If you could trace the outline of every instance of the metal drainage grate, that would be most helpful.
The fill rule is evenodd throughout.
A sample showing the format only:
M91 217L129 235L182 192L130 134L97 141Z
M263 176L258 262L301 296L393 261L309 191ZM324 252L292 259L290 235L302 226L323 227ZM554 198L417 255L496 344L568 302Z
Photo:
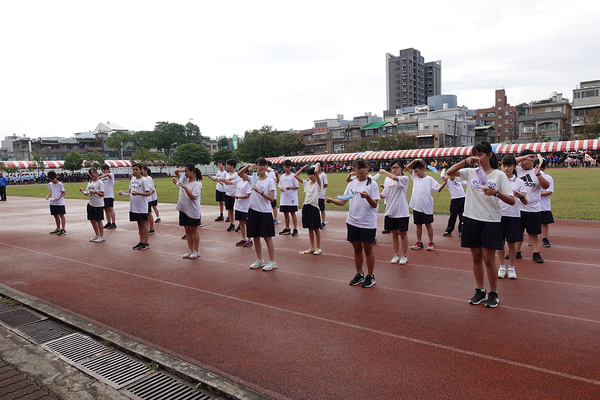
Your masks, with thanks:
M0 321L12 328L18 326L27 324L32 322L39 321L46 318L46 317L23 308L18 308L18 309L0 314Z
M172 399L183 400L210 400L217 399L201 389L195 389L190 385L180 381L168 375L161 372L157 372L140 381L134 383L122 389L121 393L136 400L168 400Z
M154 373L154 371L144 364L115 351L112 351L93 358L80 364L80 368L86 372L113 387L118 389L144 376Z
M74 333L72 329L51 320L44 320L37 322L14 329L35 343L39 344L60 338Z
M76 333L45 344L41 345L69 362L74 363L84 360L92 356L108 351L107 347L106 347L86 336Z
M8 311L12 311L18 309L19 307L10 304L2 301L1 300L3 300L3 298L0 298L0 309L0 313L3 313Z

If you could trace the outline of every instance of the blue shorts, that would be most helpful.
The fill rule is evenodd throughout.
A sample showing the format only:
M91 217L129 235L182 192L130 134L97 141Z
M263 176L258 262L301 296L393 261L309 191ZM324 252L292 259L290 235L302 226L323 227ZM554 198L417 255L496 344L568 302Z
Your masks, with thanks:
M347 241L352 242L359 241L361 242L374 243L376 238L376 228L373 229L361 228L346 223L347 227Z

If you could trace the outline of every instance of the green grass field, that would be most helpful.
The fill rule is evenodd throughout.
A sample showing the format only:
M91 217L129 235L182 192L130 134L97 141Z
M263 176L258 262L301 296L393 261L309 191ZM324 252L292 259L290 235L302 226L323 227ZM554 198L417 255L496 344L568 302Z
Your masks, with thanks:
M574 168L557 168L546 170L554 179L555 191L551 197L552 203L552 211L555 218L563 219L600 220L600 168L588 168L584 169ZM169 178L155 179L158 196L158 201L164 203L176 203L178 199L178 190ZM38 197L44 197L49 193L45 185L25 185L21 186L8 186L7 191L7 196ZM346 186L346 178L347 174L343 173L328 174L329 186L327 190L327 196L333 197L343 194ZM445 189L440 193L434 195L434 214L448 214L450 199L449 191ZM217 205L214 199L215 183L204 177L202 201L202 205ZM85 183L65 183L66 199L86 199L78 190L79 186L85 188ZM115 191L128 189L128 181L123 180L115 182ZM327 209L336 210L347 209L348 205L342 208L327 203ZM427 173L441 183L440 175L429 171ZM299 204L303 203L304 194L300 188L299 193ZM115 195L116 200L129 201L128 197ZM412 189L412 181L408 188L409 197ZM384 211L383 202L380 202L380 212ZM383 176L377 180L383 183Z

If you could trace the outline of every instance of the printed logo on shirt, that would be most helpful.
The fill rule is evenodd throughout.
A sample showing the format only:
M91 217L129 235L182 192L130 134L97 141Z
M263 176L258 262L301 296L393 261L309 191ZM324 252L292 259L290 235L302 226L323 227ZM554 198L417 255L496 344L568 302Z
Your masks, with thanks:
M523 175L520 179L524 181L525 185L525 186L534 188L537 186L535 182L534 182L529 174Z
M475 179L471 181L472 184L474 189L478 191L483 192L483 190L491 186L492 188L496 188L496 183L488 181L486 185L482 185L478 179Z

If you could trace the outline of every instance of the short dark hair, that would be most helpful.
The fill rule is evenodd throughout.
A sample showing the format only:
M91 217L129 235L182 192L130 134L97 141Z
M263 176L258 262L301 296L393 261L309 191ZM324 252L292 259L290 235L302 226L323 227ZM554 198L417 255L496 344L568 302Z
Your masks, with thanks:
M49 179L54 179L58 176L57 175L55 171L49 171L47 176L48 176Z
M260 157L256 159L255 164L258 165L269 165L267 160L263 157Z
M291 160L287 159L285 161L284 159L283 166L292 166L292 164Z
M238 162L234 159L228 159L226 162L227 165L230 165L234 167L235 169L235 167L237 163Z
M110 170L110 168L107 164L103 164L101 168L101 170Z
M416 161L413 165L413 169L425 169L425 164L420 161Z
M529 149L525 149L521 151L520 156L523 156L531 154L536 154L532 151L534 150Z
M219 164L223 164L224 166L225 162L222 160L218 160L217 162L217 166Z

